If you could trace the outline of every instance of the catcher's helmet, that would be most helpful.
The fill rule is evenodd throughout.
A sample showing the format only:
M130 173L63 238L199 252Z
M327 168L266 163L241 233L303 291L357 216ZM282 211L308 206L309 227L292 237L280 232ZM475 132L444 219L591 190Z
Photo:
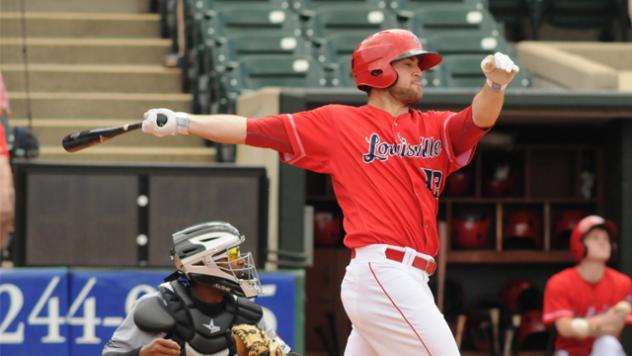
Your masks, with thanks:
M486 246L489 240L489 235L491 220L489 216L483 211L475 211L466 211L453 219L452 230L453 242L458 247L468 249L473 249L482 248Z
M573 230L570 239L570 247L571 253L575 261L578 262L582 260L586 255L586 247L582 240L588 232L593 229L598 227L603 228L608 232L611 244L613 247L613 254L614 256L615 238L618 231L616 225L600 216L595 215L591 215L585 217L579 221Z
M541 238L541 219L533 211L525 210L518 210L509 213L506 221L504 238L505 238L504 246L508 249L513 249L536 248L540 246Z
M563 211L560 216L556 223L555 227L554 236L554 244L556 248L561 249L568 249L570 237L573 230L579 221L587 215L582 210L572 209Z
M177 269L185 274L190 280L210 285L216 288L239 296L252 297L258 295L261 289L260 281L250 252L243 255L239 252L239 246L246 240L232 224L224 222L215 221L196 225L177 232L172 235L173 242L172 259Z
M351 66L356 87L366 92L368 87L381 89L388 88L396 82L397 74L391 64L395 61L416 56L419 60L419 69L424 70L430 69L441 62L442 58L438 53L425 51L416 35L409 31L401 29L389 29L374 34L363 40L353 52Z

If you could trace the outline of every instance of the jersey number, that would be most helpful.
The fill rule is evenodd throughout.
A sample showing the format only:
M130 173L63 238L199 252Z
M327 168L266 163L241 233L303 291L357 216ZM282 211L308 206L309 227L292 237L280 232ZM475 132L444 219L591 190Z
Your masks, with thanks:
M432 170L430 169L422 168L425 174L427 188L430 190L435 198L438 198L439 194L439 189L441 185L443 174L441 171Z

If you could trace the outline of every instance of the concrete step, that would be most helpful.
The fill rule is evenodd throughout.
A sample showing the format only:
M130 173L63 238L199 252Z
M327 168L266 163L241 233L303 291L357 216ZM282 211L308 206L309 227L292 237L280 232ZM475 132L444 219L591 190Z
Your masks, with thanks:
M61 145L55 146L40 146L40 160L88 161L102 161L119 162L123 161L146 162L215 162L216 149L212 147L198 147L194 148L182 147L135 147L127 146L113 147L109 142L72 153L66 152Z
M123 14L101 13L64 13L42 12L28 12L24 14L26 29L26 37L52 37L91 38L160 38L159 14ZM0 37L23 37L22 16L21 12L4 12L0 13ZM50 1L56 3L58 1Z
M27 38L26 45L29 64L107 64L112 65L133 63L137 65L144 65L151 64L160 65L164 56L170 49L170 39L133 38ZM23 39L18 37L12 38L6 38L0 37L0 64L16 64L24 62L23 47Z
M29 75L30 87L32 91L94 92L157 93L167 93L180 92L180 70L176 68L168 68L161 66L117 65L68 65L46 64L35 64L29 66ZM8 64L0 66L0 70L3 74L6 86L11 90L26 90L23 64Z
M125 118L136 118L141 119L144 112L149 109L163 107L169 108L175 111L190 111L192 99L191 94L158 94L136 93L106 93L30 92L30 99L33 118L82 118L91 117L108 119ZM12 117L28 117L27 110L27 93L10 91L8 95L11 101Z
M33 11L44 12L83 12L132 13L143 13L148 12L150 8L149 4L149 0L67 0L60 1L42 0L0 0L0 11L5 12L10 11L19 12L22 8L22 2L26 11L31 12Z
M32 120L32 127L41 144L52 146L59 145L64 137L70 133L98 128L111 127L122 125L140 120L138 118L132 119L99 119L95 118L71 119L37 118ZM165 146L172 147L205 147L205 141L193 136L184 136L180 135L163 139L142 133L139 129L116 137L107 143L108 146L150 146L161 147ZM27 119L21 118L18 119L12 118L10 122L13 127L27 127L29 123Z

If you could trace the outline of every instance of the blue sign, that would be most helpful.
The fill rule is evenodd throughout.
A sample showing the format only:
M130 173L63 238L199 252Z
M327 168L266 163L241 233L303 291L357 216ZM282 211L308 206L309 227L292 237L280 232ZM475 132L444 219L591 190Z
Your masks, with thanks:
M68 326L65 321L68 303L68 286L67 271L63 269L25 269L19 270L0 270L0 355L69 355Z
M87 355L100 355L104 345L110 338L118 325L122 322L136 300L147 293L155 292L165 276L169 275L170 271L149 271L127 270L111 271L73 270L70 274L70 285L68 315L70 356Z
M0 269L0 355L40 355L71 356L100 355L102 348L128 313L135 301L143 295L157 290L158 286L171 271L125 270L84 270L48 269ZM268 322L275 326L280 337L292 346L296 336L294 321L296 312L296 276L290 273L260 273L264 294L257 298L257 303L264 307L264 316Z

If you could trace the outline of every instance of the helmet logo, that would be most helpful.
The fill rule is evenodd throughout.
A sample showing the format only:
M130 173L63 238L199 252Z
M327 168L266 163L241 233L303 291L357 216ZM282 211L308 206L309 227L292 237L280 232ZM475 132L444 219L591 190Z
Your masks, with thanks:
M375 77L380 76L383 72L384 71L377 69L379 70L372 70L370 74Z

